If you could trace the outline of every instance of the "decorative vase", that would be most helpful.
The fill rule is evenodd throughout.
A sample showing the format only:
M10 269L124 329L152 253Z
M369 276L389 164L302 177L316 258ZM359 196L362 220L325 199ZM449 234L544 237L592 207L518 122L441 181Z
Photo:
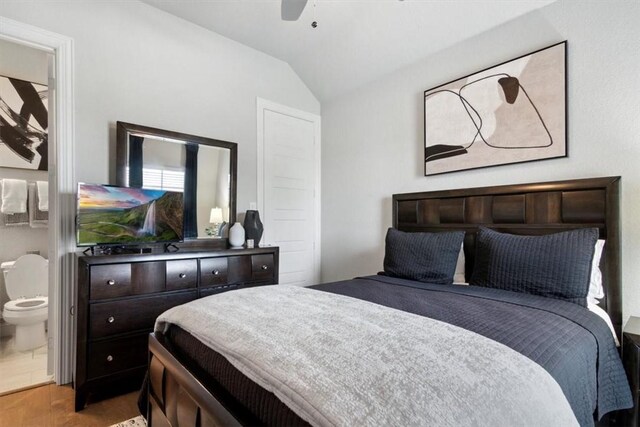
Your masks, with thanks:
M245 230L239 222L236 222L229 230L229 242L232 247L239 247L243 246L245 239Z
M225 235L228 231L229 227L229 224L226 222L222 222L219 227L217 236L220 237L225 237Z
M246 232L246 239L253 239L256 247L257 247L259 243L263 233L263 225L260 219L259 212L256 210L247 210L245 214L244 223L244 228Z

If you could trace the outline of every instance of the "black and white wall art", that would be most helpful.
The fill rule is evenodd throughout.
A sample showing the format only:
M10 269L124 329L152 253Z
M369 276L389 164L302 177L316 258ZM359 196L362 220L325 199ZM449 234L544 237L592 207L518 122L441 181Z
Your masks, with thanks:
M48 110L48 86L8 77L0 76L0 167L5 167L40 170L46 171L48 167Z
M565 41L428 90L424 92L425 160L425 176L470 169L562 157L567 156L566 123L566 45Z

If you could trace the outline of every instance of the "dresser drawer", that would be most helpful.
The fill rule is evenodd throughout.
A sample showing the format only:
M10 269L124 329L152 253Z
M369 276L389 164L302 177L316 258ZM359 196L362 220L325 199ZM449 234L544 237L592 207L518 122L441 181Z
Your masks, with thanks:
M132 295L141 295L161 292L165 291L165 285L166 267L164 261L155 261L151 262L136 262L131 264Z
M90 300L96 300L126 296L133 295L137 295L161 292L165 291L165 261L158 262L140 262L92 266L90 271Z
M251 257L252 267L252 280L270 280L274 278L274 259L272 254L263 254L259 255L254 255Z
M228 272L228 262L227 257L219 257L217 258L205 258L200 260L200 286L203 287L215 285L224 284L227 282Z
M252 273L251 256L232 256L228 257L228 273L227 284L246 284L252 280Z
M89 344L87 374L88 379L92 379L130 369L147 365L148 353L148 334L145 333L131 337L102 341Z
M197 278L198 268L196 259L186 260L166 261L166 290L177 290L182 289L195 288L197 284Z
M149 297L91 304L89 310L89 339L100 338L116 334L141 330L151 331L158 316L171 307L182 304L197 298L197 290L192 291L154 297Z
M200 293L199 297L204 297L225 292L231 290L237 289L243 285L231 284L226 284L224 285L218 285L200 289Z
M111 265L100 265L91 267L90 274L90 299L95 300L130 295L132 291L131 288L131 264L113 264Z

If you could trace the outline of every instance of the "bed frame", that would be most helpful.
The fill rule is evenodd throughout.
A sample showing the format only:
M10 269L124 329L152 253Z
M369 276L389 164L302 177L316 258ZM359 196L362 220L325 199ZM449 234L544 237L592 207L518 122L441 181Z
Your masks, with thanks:
M607 239L601 266L606 297L601 305L608 313L620 338L622 317L621 302L621 289L619 195L620 176L574 180L403 194L393 195L393 226L400 230L412 232L455 230L466 230L465 244L466 272L473 269L475 240L478 227L483 226L514 234L539 235L587 227L599 228L601 238ZM192 373L189 367L180 362L160 335L150 334L150 344L147 419L150 427L169 426L192 427L220 425L229 426L241 425L238 414L232 414Z
M475 247L475 236L480 226L514 234L539 235L590 227L599 228L600 239L606 239L605 248L600 266L602 270L605 296L600 305L608 312L620 339L622 319L619 195L620 176L587 179L441 191L393 195L393 227L403 231L429 232L453 230L465 230L465 253L467 274L473 270Z

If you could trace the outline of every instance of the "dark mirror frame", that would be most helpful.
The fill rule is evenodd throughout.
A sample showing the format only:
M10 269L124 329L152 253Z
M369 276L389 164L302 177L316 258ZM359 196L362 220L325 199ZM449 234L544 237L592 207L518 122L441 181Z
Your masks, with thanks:
M116 145L116 185L121 186L126 186L127 181L126 172L129 134L155 136L215 147L225 148L230 150L230 180L229 203L229 224L234 224L236 220L237 176L237 144L232 142L225 141L194 135L166 130L118 121L116 126L117 130ZM185 238L184 242L180 243L179 246L193 248L202 248L219 247L226 248L227 244L227 239L207 239Z

